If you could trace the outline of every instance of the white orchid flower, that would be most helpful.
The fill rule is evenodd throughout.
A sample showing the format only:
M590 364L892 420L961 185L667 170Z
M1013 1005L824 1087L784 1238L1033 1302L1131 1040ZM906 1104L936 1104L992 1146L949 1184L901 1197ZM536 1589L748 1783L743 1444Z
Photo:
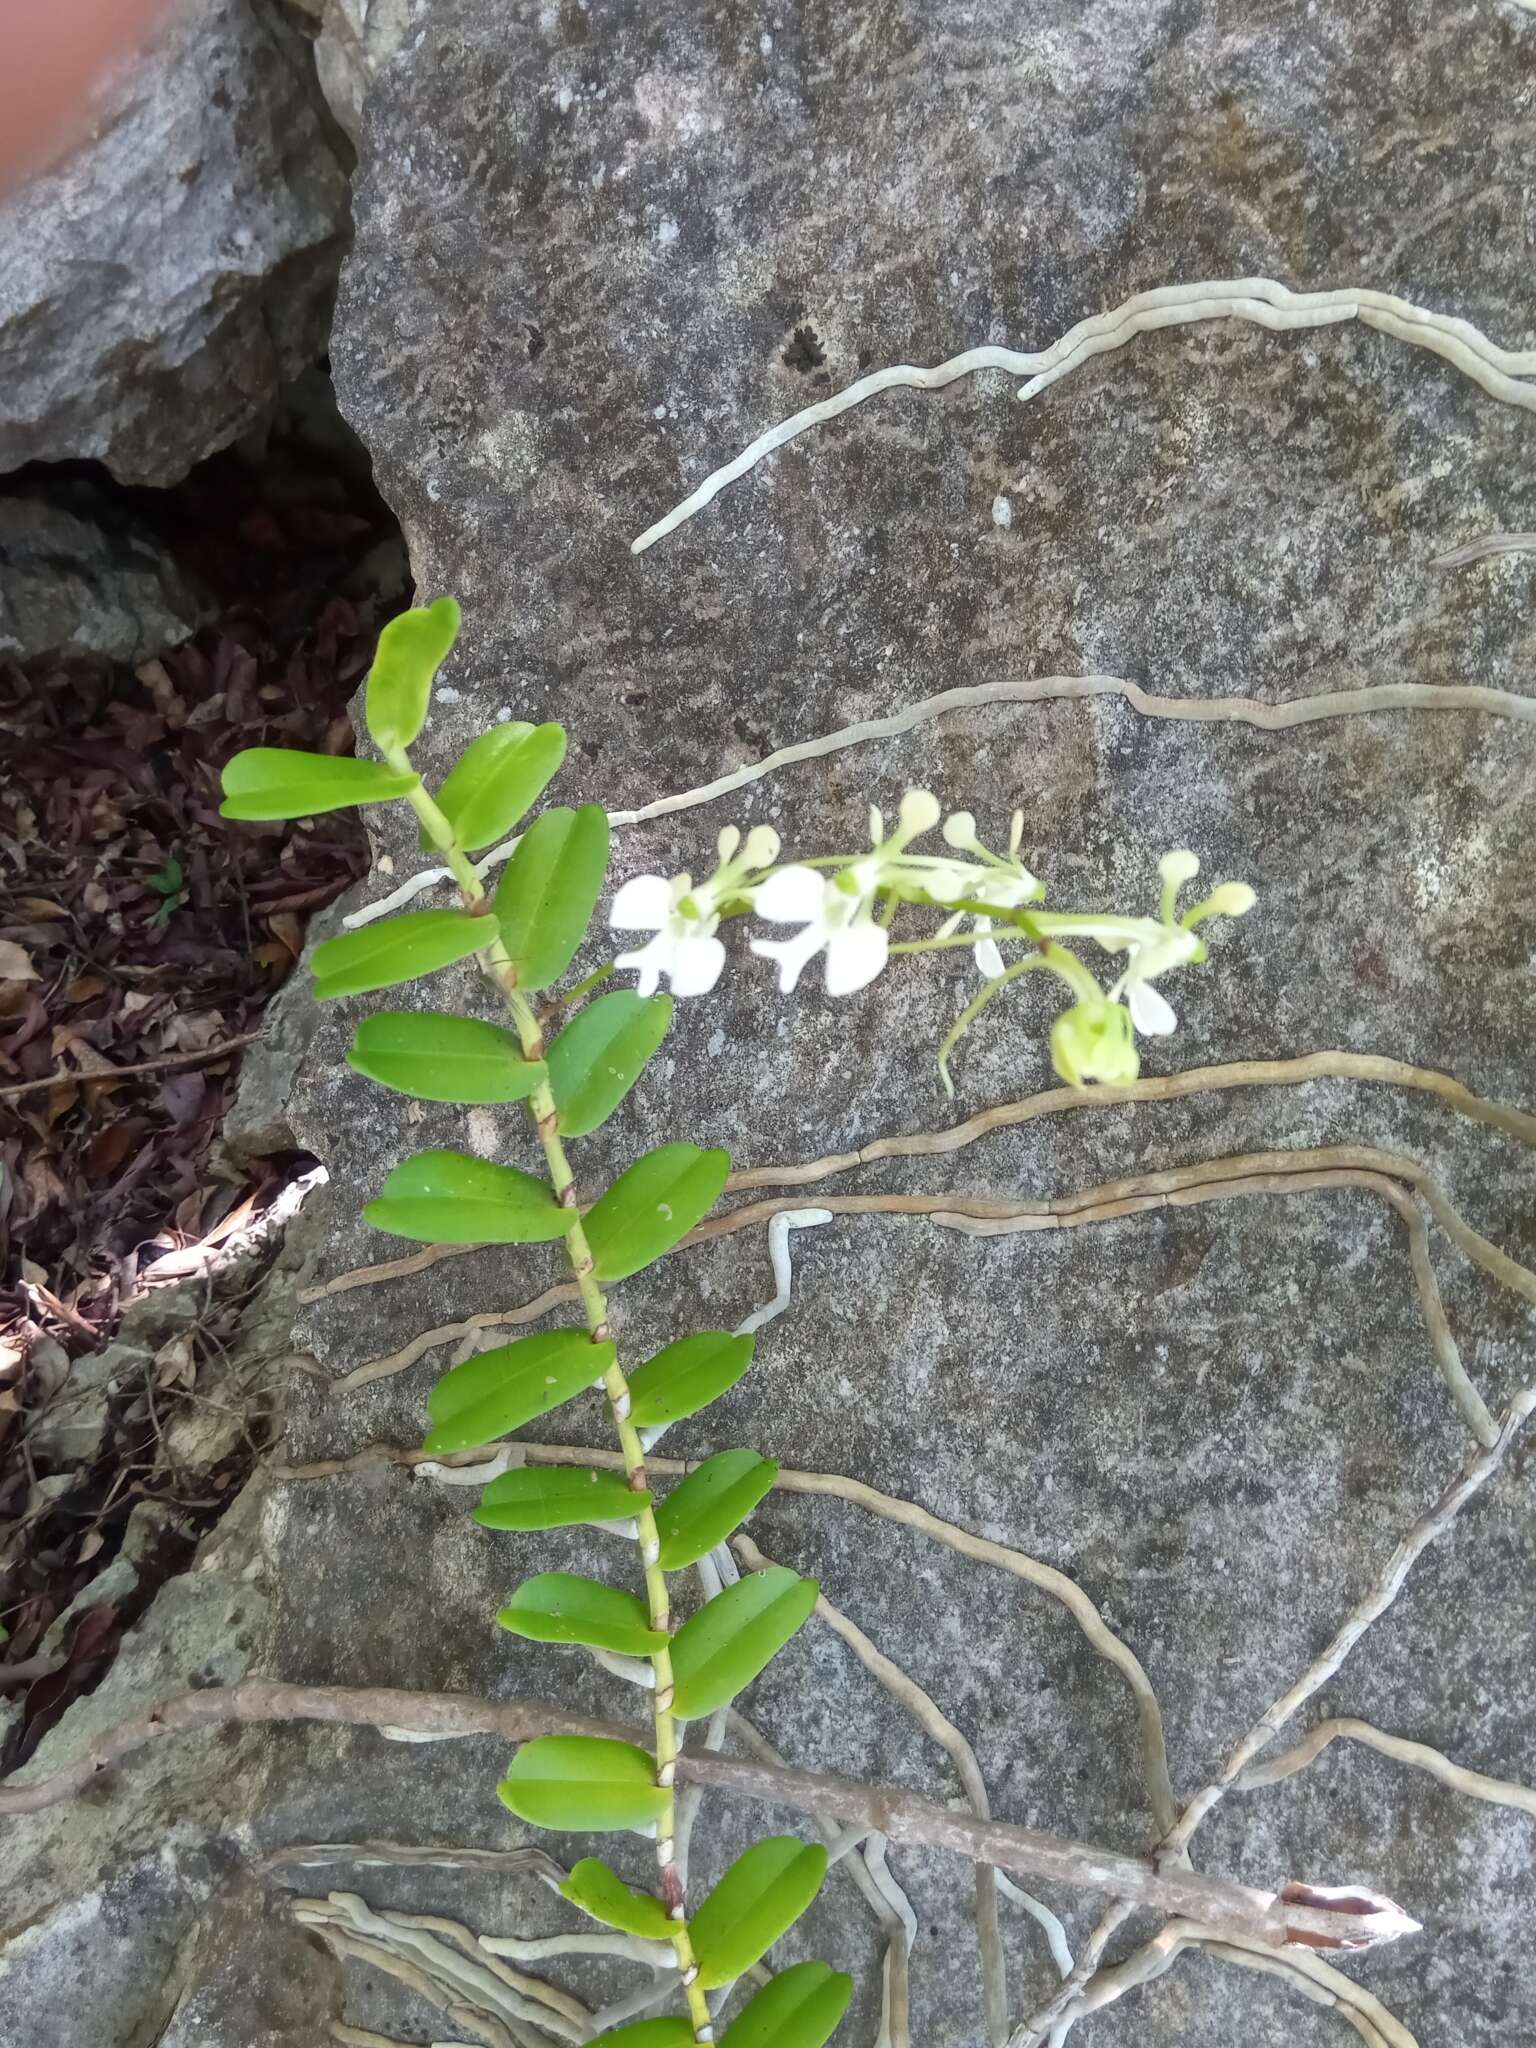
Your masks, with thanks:
M750 902L755 889L748 877L772 863L780 848L777 834L769 827L758 827L748 834L743 848L739 830L729 826L718 837L719 865L710 879L695 888L688 873L669 878L649 873L633 877L619 889L609 913L609 924L615 930L651 931L656 935L644 946L618 956L614 966L638 971L636 992L643 997L653 995L664 977L677 997L702 995L713 989L725 965L725 947L717 935L723 905L732 900Z
M955 886L930 886L929 893L942 902L961 897L996 905L999 909L1015 909L1040 898L1044 888L1018 858L1023 828L1023 812L1015 809L1011 820L1009 852L1006 860L987 849L978 838L973 813L957 811L944 821L943 834L946 843L955 849L975 853L987 865L981 869L958 863L952 864ZM977 942L972 950L976 966L985 979L995 979L1004 972L1004 962L996 941L989 936L995 926L992 917L973 914ZM940 936L949 936L965 920L962 912L941 928Z
M806 866L792 865L774 872L756 893L756 913L774 923L801 923L802 929L789 940L752 940L752 953L778 963L780 990L786 994L794 989L807 964L820 952L826 951L825 985L830 996L852 995L873 981L885 967L889 953L889 933L872 919L878 875L874 861L861 861L831 877Z
M802 925L802 931L787 940L752 940L753 953L778 963L780 992L792 992L809 961L825 950L827 992L834 996L853 994L873 981L888 963L890 942L888 931L873 918L881 889L930 893L930 873L947 883L956 864L905 855L908 843L937 824L942 808L931 792L912 788L901 799L896 830L887 838L881 811L872 805L869 814L872 851L829 875L807 865L792 864L775 872L755 891L755 910L770 922ZM964 894L957 885L951 894Z
M1125 952L1126 968L1107 993L1111 1003L1123 999L1136 1030L1143 1035L1168 1035L1177 1028L1177 1015L1153 983L1155 979L1179 967L1206 959L1206 947L1193 928L1211 915L1242 915L1254 905L1254 892L1244 883L1221 884L1209 897L1176 920L1177 894L1199 871L1199 859L1189 850L1175 850L1163 856L1158 865L1163 887L1158 918L1076 918L1039 914L1039 923L1049 936L1089 936L1108 952Z

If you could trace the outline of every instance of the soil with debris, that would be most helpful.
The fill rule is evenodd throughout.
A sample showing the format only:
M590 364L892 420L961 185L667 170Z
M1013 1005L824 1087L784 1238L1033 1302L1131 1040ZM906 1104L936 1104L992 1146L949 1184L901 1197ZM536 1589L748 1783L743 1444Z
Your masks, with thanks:
M222 1388L237 1424L211 1465L190 1473L172 1449L178 1420L207 1402L242 1311L310 1161L297 1155L246 1163L225 1157L218 1140L245 1046L300 956L307 920L365 871L367 842L354 813L274 826L230 825L218 817L220 768L241 747L284 744L344 755L354 748L347 703L368 665L379 626L408 596L398 529L362 471L298 438L271 446L256 465L230 453L202 466L175 492L126 494L207 598L213 622L193 639L133 668L100 660L0 665L0 723L7 766L0 782L0 1702L22 1700L0 1727L0 1764L14 1765L109 1660L128 1614L122 1601L68 1610L120 1551L135 1549L133 1607L187 1554L194 1534L220 1512L257 1453L267 1407L258 1389ZM168 1287L191 1280L191 1313L166 1314Z

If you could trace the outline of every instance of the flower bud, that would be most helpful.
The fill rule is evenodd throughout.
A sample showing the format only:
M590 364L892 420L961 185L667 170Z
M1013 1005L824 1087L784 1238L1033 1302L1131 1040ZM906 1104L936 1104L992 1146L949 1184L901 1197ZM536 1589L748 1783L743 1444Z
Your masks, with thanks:
M1172 850L1163 855L1159 862L1159 874L1164 883L1177 890L1198 874L1200 865L1198 857L1190 850Z
M938 823L942 808L936 796L924 789L912 788L903 795L899 809L899 828L904 840L916 837L929 831Z

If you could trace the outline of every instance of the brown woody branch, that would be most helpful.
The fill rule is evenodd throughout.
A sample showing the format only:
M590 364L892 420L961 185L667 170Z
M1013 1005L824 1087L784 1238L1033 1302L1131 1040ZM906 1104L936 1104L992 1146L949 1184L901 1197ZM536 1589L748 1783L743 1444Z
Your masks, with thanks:
M1354 1948L1416 1930L1415 1924L1388 1901L1352 1893L1335 1905L1316 1902L1306 1886L1286 1885L1277 1895L1181 1868L1156 1869L1146 1860L1012 1824L963 1814L904 1790L689 1750L678 1762L681 1777L732 1796L795 1809L878 1830L894 1843L935 1848L1024 1875L1199 1919L1277 1946L1294 1941L1321 1948ZM132 1754L161 1737L235 1723L307 1721L395 1730L436 1739L490 1734L514 1742L549 1733L635 1738L637 1731L572 1713L552 1703L528 1699L494 1702L468 1695L422 1693L388 1688L336 1688L247 1680L233 1686L186 1692L102 1734L81 1756L52 1775L25 1786L0 1787L0 1816L37 1811L78 1793Z

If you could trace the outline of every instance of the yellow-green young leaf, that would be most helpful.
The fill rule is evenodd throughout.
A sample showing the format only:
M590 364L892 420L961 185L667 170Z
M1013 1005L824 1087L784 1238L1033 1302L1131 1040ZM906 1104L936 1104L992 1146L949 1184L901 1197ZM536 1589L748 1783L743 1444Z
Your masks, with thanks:
M420 777L373 761L272 748L252 748L235 755L221 772L225 798L219 814L228 819L247 821L295 819L400 797L419 786Z
M507 745L527 738L535 728L528 721L511 721L493 728L496 734L508 736L501 743ZM440 850L438 840L424 824L419 832L419 844L423 853L430 854ZM460 767L479 742L475 742L460 760ZM439 797L439 808L441 808L441 791Z
M433 1012L385 1012L366 1018L358 1026L346 1060L356 1071L393 1090L427 1100L477 1105L496 1104L525 1099L546 1075L544 1062L525 1060L516 1036L504 1028L471 1019Z
M752 1847L730 1867L690 1921L690 1936L700 1968L700 1985L708 1991L742 1976L796 1922L817 1894L825 1875L828 1861L826 1849L788 1836L768 1838Z
M725 1540L772 1487L779 1465L751 1450L730 1450L711 1457L685 1478L656 1511L662 1569L677 1571L694 1563Z
M493 727L474 741L457 762L437 795L438 806L453 824L459 844L472 853L509 834L563 764L567 738L561 725L549 723L534 728L521 723Z
M423 1448L434 1456L484 1445L539 1418L587 1388L610 1368L617 1350L613 1342L593 1343L585 1331L568 1329L537 1333L476 1356L442 1376L428 1394L428 1415L433 1426ZM533 1477L519 1472L506 1477Z
M631 992L616 992L599 997L578 1012L547 1053L552 1093L557 1106L561 1134L573 1137L584 1136L602 1125L622 1101L665 1036L674 1006L670 996L641 998Z
M497 935L496 919L449 910L434 910L387 918L321 943L312 958L316 997L329 1000L399 985L451 965L492 943Z
M593 2048L692 2048L696 2038L690 2021L679 2017L664 2017L656 2019L640 2021L605 2032L594 2041Z
M835 2031L849 2003L853 1989L851 1976L834 1972L821 1962L804 1962L777 1975L756 1994L725 2033L719 2048L821 2048Z
M728 1703L760 1673L809 1616L819 1594L819 1584L780 1566L748 1574L707 1603L672 1638L672 1661L676 1691L675 1712L683 1719L696 1719Z
M497 1613L497 1622L510 1632L532 1640L565 1644L577 1644L641 1658L667 1646L668 1634L650 1628L647 1606L634 1595L575 1574L552 1572L535 1576L520 1585L509 1604Z
M723 1149L702 1150L688 1143L658 1146L627 1169L585 1217L585 1229L600 1281L610 1282L624 1279L662 1257L703 1218L723 1190L730 1167L730 1155Z
M694 1334L671 1343L637 1370L630 1378L631 1418L637 1428L665 1425L690 1416L706 1406L743 1376L753 1357L756 1338L715 1331Z
M567 1880L559 1888L562 1895L602 1924L644 1939L669 1941L675 1928L662 1902L650 1894L634 1891L600 1860L584 1857L574 1865Z
M522 1820L552 1830L579 1832L612 1832L641 1828L658 1819L673 1795L656 1784L655 1758L633 1745L602 1737L546 1737L527 1742L518 1752L498 1790L499 1798Z
M523 836L499 883L495 900L503 944L516 965L519 988L536 991L547 987L562 975L582 941L600 892L610 850L607 813L600 806L586 805L576 811L556 807L543 813Z
M628 1521L652 1500L649 1492L631 1490L621 1476L580 1467L530 1468L508 1471L485 1487L473 1518L483 1526L504 1530L530 1531L558 1527ZM491 1440L477 1436L476 1443Z
M560 1207L549 1185L524 1172L451 1150L430 1150L415 1155L391 1172L378 1198L364 1206L364 1218L375 1227L405 1237L438 1244L527 1243L558 1238L570 1228L576 1212Z
M412 608L394 618L382 630L366 684L365 713L369 732L382 750L409 747L417 737L426 718L435 674L457 640L462 615L456 600L444 596L428 606Z

